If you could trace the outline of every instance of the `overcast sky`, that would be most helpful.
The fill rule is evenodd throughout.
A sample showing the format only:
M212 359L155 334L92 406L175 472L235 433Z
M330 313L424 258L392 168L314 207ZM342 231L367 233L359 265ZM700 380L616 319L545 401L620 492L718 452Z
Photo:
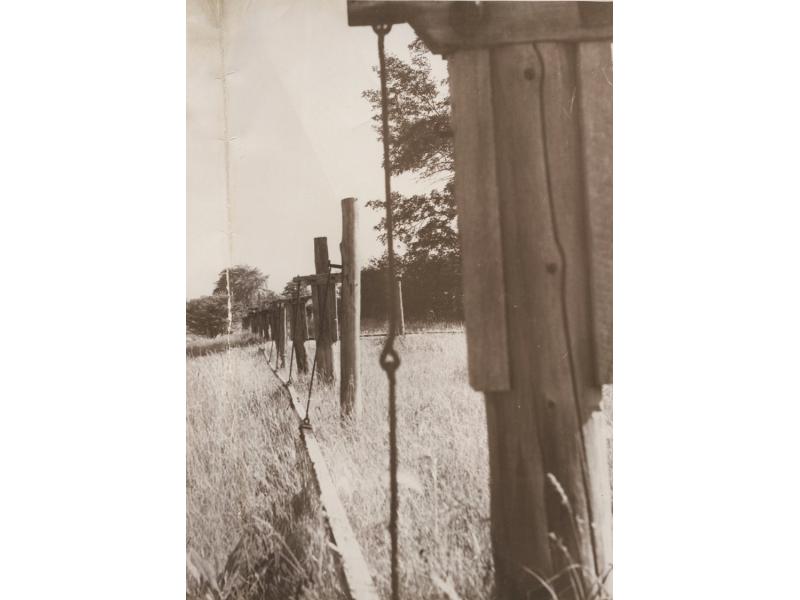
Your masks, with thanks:
M365 260L380 252L373 227L379 215L363 206L367 200L383 197L381 147L372 126L370 107L360 92L379 85L371 66L377 64L377 39L370 27L347 27L346 0L226 0L223 13L225 66L228 92L229 182L226 195L223 94L217 0L187 0L187 298L211 293L216 276L227 264L250 264L270 275L269 288L279 291L291 276L314 272L313 237L327 235L331 260L338 263L341 234L340 199L353 195L359 199L361 220L359 238ZM395 26L387 38L387 51L404 56L415 35L408 25ZM394 189L407 193L428 188L410 178L394 179ZM436 76L446 76L446 64L436 56L433 60ZM228 217L233 235L227 244Z

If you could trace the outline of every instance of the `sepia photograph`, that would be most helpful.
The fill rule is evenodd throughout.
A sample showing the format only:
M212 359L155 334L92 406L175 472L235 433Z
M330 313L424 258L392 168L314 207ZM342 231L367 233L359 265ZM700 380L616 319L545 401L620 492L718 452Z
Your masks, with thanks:
M0 252L5 320L0 355L0 597L13 599L360 600L747 600L795 597L800 517L798 372L800 328L798 160L800 81L796 74L798 6L778 4L637 0L201 0L69 3L41 0L4 3L0 108Z
M603 600L612 598L612 4L604 2L492 2L188 0L187 16L186 578L188 599L382 598Z

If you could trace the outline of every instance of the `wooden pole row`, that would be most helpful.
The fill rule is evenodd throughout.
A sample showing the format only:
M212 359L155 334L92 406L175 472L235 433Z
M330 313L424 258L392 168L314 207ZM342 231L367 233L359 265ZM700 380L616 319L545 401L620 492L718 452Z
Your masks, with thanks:
M302 296L299 303L290 296L269 302L264 306L252 308L243 320L243 327L266 340L274 340L279 368L286 364L286 339L291 337L299 373L308 373L308 358L304 344L312 328L315 342L316 375L322 383L331 384L335 381L333 344L340 340L340 409L343 418L356 418L361 414L360 368L361 262L357 245L358 212L357 201L354 197L341 200L342 218L341 264L336 266L341 272L332 273L326 237L315 237L314 242L315 270L314 275L300 275L292 279L299 287L311 286L312 327L308 323L305 309L309 296ZM341 297L337 296L336 284L341 284ZM401 294L398 279L396 293Z

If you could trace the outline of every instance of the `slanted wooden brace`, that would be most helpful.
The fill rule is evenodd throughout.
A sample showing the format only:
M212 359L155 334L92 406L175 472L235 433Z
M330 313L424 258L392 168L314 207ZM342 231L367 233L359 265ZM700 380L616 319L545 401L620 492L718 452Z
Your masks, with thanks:
M551 597L530 570L560 590L577 577L571 590L558 598L588 597L597 583L611 591L611 499L605 428L601 408L601 385L612 382L612 116L612 4L601 2L380 2L348 1L349 25L409 22L427 46L448 60L455 155L455 187L461 248L470 384L485 393L490 461L491 519L497 594L504 599ZM565 570L574 561L581 569Z

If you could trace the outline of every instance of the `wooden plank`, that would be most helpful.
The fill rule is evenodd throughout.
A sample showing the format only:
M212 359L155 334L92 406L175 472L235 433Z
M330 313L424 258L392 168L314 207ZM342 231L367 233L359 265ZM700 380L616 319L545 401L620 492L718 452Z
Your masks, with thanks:
M582 378L581 364L589 363L588 272L584 231L585 221L580 183L581 168L576 119L568 112L575 81L568 44L514 44L491 49L491 87L501 231L510 356L511 390L486 394L492 501L492 532L499 597L526 597L536 586L520 565L524 565L545 577L556 576L574 561L584 568L583 586L590 586L596 569L595 541L589 526L577 527L575 521L586 524L593 522L583 437ZM570 554L569 560L549 543L549 532L559 538ZM575 589L558 597L582 597ZM558 588L569 581L565 576L554 584ZM569 501L570 511L563 506L562 492ZM461 95L455 94L454 104L464 101Z
M342 417L358 418L362 410L360 380L360 347L361 291L360 281L361 277L361 264L357 240L358 220L358 206L355 198L346 198L341 201L342 211L342 229L341 256L343 275L341 291L342 312L341 317L340 370L340 403Z
M611 44L601 42L587 42L578 45L577 53L578 75L578 104L581 118L584 159L584 182L590 224L589 233L591 258L593 334L596 364L596 380L599 385L613 383L613 210L612 206L613 188L612 61Z
M324 456L312 430L307 428L300 428L301 435L313 468L324 513L330 529L331 536L338 552L349 593L352 600L379 600L379 596L371 576L369 567L364 557L337 491L335 484L325 461ZM290 396L292 405L301 423L306 416L305 409L291 383L283 379L270 364L270 369Z
M348 24L354 26L408 22L432 52L446 55L458 50L489 47L514 43L529 43L547 41L608 40L612 35L612 2L572 2L568 1L524 2L491 1L478 3L472 2L400 1L377 2L360 0L349 0L348 5Z
M474 389L484 391L508 390L510 384L505 290L502 253L502 233L500 225L499 198L496 177L496 165L489 58L489 50L466 50L456 53L448 62L452 103L452 123L455 134L455 189L458 213L458 226L462 257L463 298L466 326L470 383Z
M586 153L582 145L580 110L576 105L578 81L577 53L574 44L544 43L536 45L544 65L543 93L544 97L543 111L546 149L552 198L554 225L564 258L564 293L565 327L569 340L573 388L577 403L577 416L580 424L585 475L583 484L586 488L588 513L592 520L592 542L597 572L604 573L611 565L611 490L608 478L606 436L603 415L598 412L602 401L601 387L596 378L595 349L593 342L592 295L592 253L589 233L590 211L585 196L582 175Z

